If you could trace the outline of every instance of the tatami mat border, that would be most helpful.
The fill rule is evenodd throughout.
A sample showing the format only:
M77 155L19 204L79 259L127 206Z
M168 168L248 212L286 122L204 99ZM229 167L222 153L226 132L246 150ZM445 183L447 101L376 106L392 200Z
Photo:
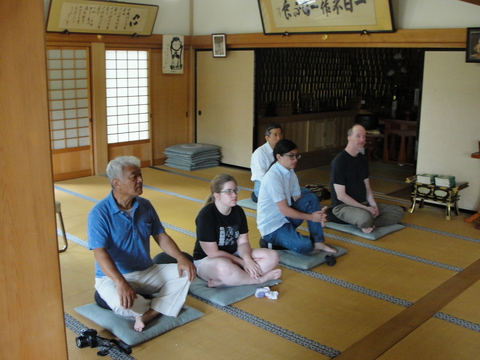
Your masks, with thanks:
M465 328L478 332L480 332L480 325L469 321L452 316L441 312L437 312L433 317L437 318Z
M409 227L421 230L428 231L434 233L451 237L459 239L473 242L478 243L480 243L480 240L478 239L468 237L451 233L446 232L428 228L417 225L405 223L400 223L403 225L407 227Z
M416 256L377 246L370 244L350 239L340 236L328 233L324 233L324 236L330 238L345 242L373 250L400 257L411 260L430 265L454 271L459 272L463 270L463 268L446 264L439 262L426 259ZM298 227L305 231L308 231L308 228Z
M80 193L72 191L57 185L54 185L54 189L61 191L66 193L83 199L89 201L96 203L98 202L98 200L84 195Z
M82 330L88 329L88 327L84 325L79 321L68 314L64 313L65 324L68 329L72 331L76 334L79 335ZM118 350L114 348L110 348L108 353L109 357L115 360L135 360L135 358ZM99 344L98 349L101 350L109 347L109 340L98 339Z
M406 300L385 294L342 280L310 270L305 270L296 268L282 263L282 266L289 269L303 274L329 283L335 285L366 295L397 305L405 307L410 307L413 303Z
M224 306L219 305L190 293L189 295L196 299L236 317L240 319L248 322L260 328L293 342L306 348L332 358L340 354L340 351L339 351L327 346L307 338L260 318L247 312L230 305Z

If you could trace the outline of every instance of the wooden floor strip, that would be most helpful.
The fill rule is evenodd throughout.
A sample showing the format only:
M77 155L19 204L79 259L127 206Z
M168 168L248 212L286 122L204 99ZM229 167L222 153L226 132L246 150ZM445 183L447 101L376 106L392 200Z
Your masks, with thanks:
M362 360L371 360L376 359L389 349L396 344L442 309L454 299L480 279L480 258L478 260L420 299L411 306L400 313L368 335L345 350L339 355L335 357L335 360L345 360L349 359Z

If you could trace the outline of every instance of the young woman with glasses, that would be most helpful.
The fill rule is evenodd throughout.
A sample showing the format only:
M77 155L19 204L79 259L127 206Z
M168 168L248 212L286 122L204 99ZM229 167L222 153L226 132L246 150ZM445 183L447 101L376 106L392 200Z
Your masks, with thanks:
M260 284L267 281L280 278L281 274L281 269L273 269L278 265L279 257L277 251L261 248L252 249L249 242L248 233L248 226L245 214L242 208L237 205L237 195L239 191L236 180L229 174L219 174L211 181L210 188L211 192L196 218L197 236L193 256L198 276L207 282L209 287L214 287L223 285L234 286L250 284Z
M301 189L296 175L294 171L298 160L301 156L298 152L297 146L292 140L282 139L275 145L274 152L275 161L265 175L262 181L257 206L257 225L266 246L273 248L286 248L305 255L324 251L331 253L338 252L333 248L324 244L323 227L326 217L325 213L326 207L321 209L317 196L307 189ZM296 229L306 219L310 236L301 235Z

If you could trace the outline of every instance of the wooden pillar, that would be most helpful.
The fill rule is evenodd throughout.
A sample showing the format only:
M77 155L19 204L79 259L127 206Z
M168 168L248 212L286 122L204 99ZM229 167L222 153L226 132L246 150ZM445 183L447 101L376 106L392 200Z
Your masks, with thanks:
M107 126L106 101L106 85L105 44L103 43L92 43L91 57L92 59L91 63L92 85L91 83L92 93L92 107L93 111L92 118L93 139L94 171L95 175L105 174L108 161Z
M2 316L2 334L0 338L0 359L67 359L67 352L56 231L47 99L45 44L44 1L40 0L0 1L0 12L4 15L0 24L1 37L0 84L0 195L1 200L0 229L0 281L2 288L0 295L0 305Z

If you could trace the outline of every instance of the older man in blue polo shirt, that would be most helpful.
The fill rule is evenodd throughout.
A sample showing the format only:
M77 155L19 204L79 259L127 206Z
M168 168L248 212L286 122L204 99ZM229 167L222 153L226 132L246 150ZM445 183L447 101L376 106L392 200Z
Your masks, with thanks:
M160 314L176 317L184 304L190 283L196 277L195 266L186 259L176 244L166 232L155 210L149 201L139 196L143 193L143 181L140 165L140 160L132 156L124 156L111 160L107 167L107 174L112 186L112 192L92 208L88 217L88 237L89 249L93 250L95 258L96 276L95 287L101 297L116 314L135 318L134 329L140 333L149 322ZM154 264L150 256L150 235L165 252L177 260L177 264ZM151 300L137 294L149 295L155 293L156 297Z

